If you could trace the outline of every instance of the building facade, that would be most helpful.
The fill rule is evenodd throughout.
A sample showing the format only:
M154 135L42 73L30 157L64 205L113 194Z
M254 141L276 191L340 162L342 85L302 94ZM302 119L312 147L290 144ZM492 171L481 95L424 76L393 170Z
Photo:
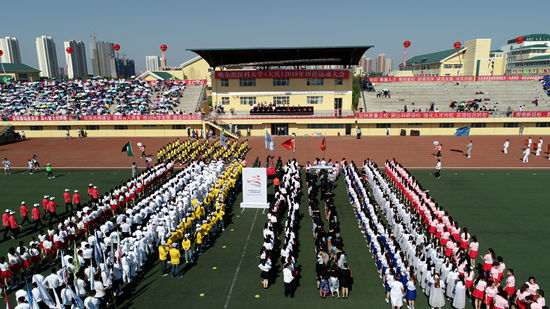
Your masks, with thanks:
M58 62L55 44L51 36L43 35L43 36L36 38L36 44L37 54L40 72L41 77L51 78L55 78L59 76L58 66Z
M92 53L92 60L93 74L96 76L112 78L116 78L117 75L115 61L115 52L113 48L113 43L104 41L97 41L92 43L91 49Z
M375 59L376 60L375 67L375 73L384 73L386 70L386 65L385 61L386 59L385 54L378 54Z
M125 57L125 55L124 54L122 58L115 58L117 78L123 78L127 79L133 77L131 76L135 76L135 63L133 59L129 59Z
M161 67L161 58L158 56L146 56L146 70L149 71L159 71Z
M20 81L24 82L31 81L31 82L40 80L40 74L39 76L40 71L34 68L24 64L6 63L2 63L0 69L0 82Z
M87 61L85 49L85 44L81 41L69 40L71 41L65 41L64 44L65 49L69 47L73 48L73 53L71 54L66 53L67 67L67 74L69 79L83 79L87 78L88 73L87 68Z
M0 38L0 50L4 51L0 59L2 63L11 63L20 64L22 63L21 58L20 52L19 45L17 38L13 37L6 36L5 38Z

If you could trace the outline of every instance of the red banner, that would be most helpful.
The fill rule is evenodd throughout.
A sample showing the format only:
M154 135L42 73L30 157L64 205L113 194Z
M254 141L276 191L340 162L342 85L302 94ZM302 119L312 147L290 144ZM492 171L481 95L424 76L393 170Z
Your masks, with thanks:
M12 121L68 121L70 116L66 115L56 115L46 116L24 115L20 115L18 116L9 116L11 122Z
M296 79L305 78L349 78L349 70L237 70L231 70L229 71L215 71L215 79L237 79L252 78L256 79L279 78L298 78Z
M532 75L528 76L522 75L514 75L516 76L510 75L506 75L502 76L479 76L475 79L478 81L522 81L535 80L539 80L543 78L545 76L541 75Z
M441 119L448 118L489 118L489 112L391 112L389 113L357 113L357 118L360 119L409 119L420 118L424 119L431 118L437 118Z
M207 84L207 80L205 79L201 79L197 80L184 80L186 86L187 85L205 85Z
M195 114L191 115L187 114L181 115L125 115L127 116L121 115L85 115L81 116L81 121L121 121L130 120L134 121L157 120L201 120L202 116L199 114Z
M505 75L503 76L435 76L425 76L403 77L362 77L361 82L368 80L372 83L399 82L449 82L472 81L516 81L539 80L545 76L539 75L535 75L529 76L519 75L511 76Z
M550 111L525 111L523 112L515 112L513 113L513 117L519 117L517 118L528 117L550 117Z
M167 84L176 84L195 85L205 85L207 84L207 80L205 79L200 79L196 80L174 80L154 81L148 81L149 84L156 84L161 82Z

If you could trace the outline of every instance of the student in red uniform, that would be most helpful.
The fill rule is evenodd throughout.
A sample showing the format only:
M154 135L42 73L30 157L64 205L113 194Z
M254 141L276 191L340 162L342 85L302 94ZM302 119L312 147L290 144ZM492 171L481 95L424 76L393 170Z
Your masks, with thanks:
M93 184L91 183L90 183L88 188L87 190L89 198L93 197L92 196L91 191L92 193L93 188Z
M50 199L48 203L48 209L50 218L49 219L49 225L51 225L52 221L53 218L55 217L58 222L59 220L59 218L56 212L56 204L54 201L55 198L54 197L50 197Z
M69 193L70 191L69 189L65 189L65 191L63 195L66 208L66 212L69 212L69 208L71 213L73 211L73 207L71 199L71 194Z
M18 238L19 230L19 226L15 217L15 212L11 211L10 213L9 220L10 228L13 234L13 236L12 238L16 239Z
M74 193L72 197L74 206L75 206L75 209L78 210L80 209L81 205L80 206L81 196L79 194L79 190L74 190Z
M40 224L41 227L43 227L43 223L41 219L41 214L39 208L38 209L39 204L37 203L35 203L33 208L31 212L32 212L33 220L34 220L35 230L38 230L38 225Z
M28 216L29 214L28 208L27 207L25 201L22 201L21 203L20 210L21 218L22 216L23 220L21 223L21 227L23 227L24 223L27 222L28 222L30 226L31 223Z
M44 197L42 201L43 208L44 212L44 216L46 216L48 213L48 209L49 197L48 195L44 195Z
M4 214L2 215L2 219L4 231L4 238L7 238L7 235L10 230L9 218L9 214L10 210L6 209Z
M97 189L97 186L94 186L91 192L92 197L92 201L96 203L100 202L99 201L99 193Z

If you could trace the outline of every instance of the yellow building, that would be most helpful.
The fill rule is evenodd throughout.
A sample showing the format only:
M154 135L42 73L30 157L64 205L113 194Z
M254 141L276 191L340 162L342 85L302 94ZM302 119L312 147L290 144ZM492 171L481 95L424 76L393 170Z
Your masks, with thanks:
M476 39L474 40L466 41L460 49L452 49L426 54L415 56L407 60L405 68L401 62L399 74L396 71L396 76L483 76L490 75L491 69L490 53L491 39Z
M40 71L36 69L24 64L6 63L2 63L0 67L0 82L17 81L27 82L28 81L36 81L41 79L39 75Z
M506 70L506 53L505 53L501 50L492 50L489 55L490 63L490 75L500 76L505 74Z
M352 106L352 98L353 76L351 65L358 65L359 59L370 46L351 47L305 48L265 48L243 49L210 49L192 50L203 58L213 69L211 73L212 83L212 101L215 106L223 106L224 110L236 113L249 113L253 107L277 106L304 107L313 107L314 114L323 113L332 113L346 111L351 112ZM345 69L311 69L318 66L326 66L334 65Z
M198 56L185 62L180 65L183 75L183 79L193 80L206 79L208 84L212 84L210 79L211 77L210 70L211 68L207 61L205 61L202 57Z

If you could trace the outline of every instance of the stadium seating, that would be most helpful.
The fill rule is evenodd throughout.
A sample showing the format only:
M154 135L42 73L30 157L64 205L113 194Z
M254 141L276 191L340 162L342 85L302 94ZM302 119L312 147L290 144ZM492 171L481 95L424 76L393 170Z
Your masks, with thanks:
M550 106L550 100L538 81L477 81L475 82L418 82L384 83L374 84L376 91L387 89L392 92L391 98L378 98L375 92L362 91L365 111L370 112L394 112L403 111L405 104L408 111L416 110L427 111L433 101L438 111L443 112L455 111L458 109L450 107L451 102L466 102L480 99L479 109L484 107L489 110L493 110L495 114L501 115L507 111L508 107L515 111L519 110L521 105L523 110L548 110ZM532 102L537 99L538 106Z
M545 75L542 81L543 86L543 90L545 91L548 96L550 96L550 75Z

